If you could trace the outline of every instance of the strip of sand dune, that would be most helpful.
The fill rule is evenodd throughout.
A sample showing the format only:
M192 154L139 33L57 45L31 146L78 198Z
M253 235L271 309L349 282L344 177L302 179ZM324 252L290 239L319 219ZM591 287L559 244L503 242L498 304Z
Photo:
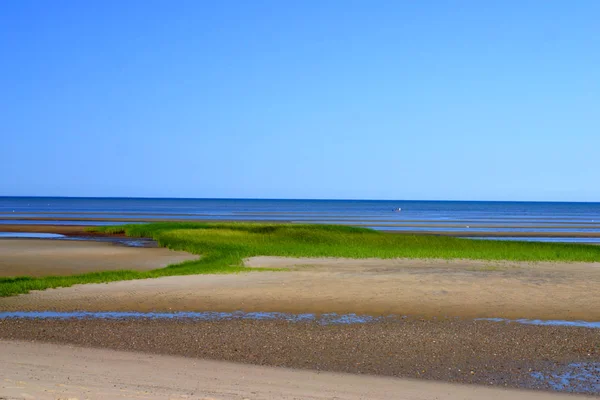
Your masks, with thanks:
M0 341L0 365L3 372L3 380L0 384L0 394L3 398L24 399L88 398L143 399L185 398L190 399L326 399L393 399L430 400L442 398L449 400L487 399L506 400L517 398L525 400L546 399L569 399L574 397L567 395L518 391L391 378L305 371L257 366L157 355L151 355L109 350L78 348L48 344L8 341Z
M483 317L581 320L600 321L600 290L600 263L534 263L397 259L393 260L295 259L260 258L247 261L247 265L274 266L294 266L289 271L223 275L174 276L154 279L74 286L0 299L0 310L9 311L44 310L75 311L79 310L100 311L265 311L300 313L354 313L388 315Z
M15 276L32 276L69 275L89 272L126 269L133 270L149 270L164 267L168 265L198 258L198 256L185 252L169 250L165 248L149 248L129 247L102 242L25 239L0 239L0 277Z

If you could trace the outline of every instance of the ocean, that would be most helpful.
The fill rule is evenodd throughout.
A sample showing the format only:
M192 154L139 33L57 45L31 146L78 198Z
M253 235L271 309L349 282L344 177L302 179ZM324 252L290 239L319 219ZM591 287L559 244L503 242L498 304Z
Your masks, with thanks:
M600 242L600 203L456 201L323 200L247 199L113 198L17 197L0 197L0 224L40 224L95 225L115 224L170 219L174 220L283 221L298 223L320 223L353 225L388 231L411 232L451 233L462 236L504 236L504 239Z

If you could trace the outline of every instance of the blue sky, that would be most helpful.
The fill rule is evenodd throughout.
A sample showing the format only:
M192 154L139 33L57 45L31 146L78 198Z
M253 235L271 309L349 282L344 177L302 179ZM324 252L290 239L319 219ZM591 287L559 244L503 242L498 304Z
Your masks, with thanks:
M21 1L0 2L0 168L0 195L407 199L521 200L600 201L600 141L600 1L586 1L353 1L349 0L237 1Z

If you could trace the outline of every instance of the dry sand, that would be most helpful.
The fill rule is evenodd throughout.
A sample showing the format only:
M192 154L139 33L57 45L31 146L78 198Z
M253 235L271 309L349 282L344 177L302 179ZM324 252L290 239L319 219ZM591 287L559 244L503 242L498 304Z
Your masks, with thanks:
M131 270L149 270L164 267L168 265L198 258L198 256L186 252L174 251L163 248L150 248L128 247L111 243L87 241L74 241L31 239L0 239L0 277L15 276L31 276L68 275L99 271L130 269Z
M316 372L235 364L232 363L96 349L87 349L49 344L8 341L0 341L0 369L2 376L0 383L0 398L5 399L235 399L385 399L430 400L437 399L456 400L483 399L502 400L573 399L569 395L507 390L474 386L464 386L415 380Z
M154 279L74 286L0 299L0 310L32 310L149 311L230 311L234 310L326 313L331 312L388 315L484 317L559 319L600 321L600 263L535 263L489 262L462 260L409 260L285 259L261 257L246 261L248 266L267 266L292 267L286 272L259 272L230 275L213 275L177 276Z

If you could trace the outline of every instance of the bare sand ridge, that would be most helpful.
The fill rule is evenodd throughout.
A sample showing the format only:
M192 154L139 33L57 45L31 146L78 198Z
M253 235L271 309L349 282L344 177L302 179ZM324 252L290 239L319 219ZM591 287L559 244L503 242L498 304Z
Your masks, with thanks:
M236 310L289 312L391 314L419 316L457 316L469 318L486 317L558 319L600 321L600 263L539 263L495 262L464 260L418 260L396 259L392 260L306 259L288 259L261 257L246 261L247 266L266 266L287 267L287 272L261 272L230 275L215 275L177 276L154 279L74 286L0 299L0 310L34 310L147 311L229 311Z
M3 376L0 382L0 398L17 399L182 399L233 399L374 399L429 400L437 399L456 400L483 399L502 400L573 399L570 395L507 390L475 386L466 386L414 380L305 371L228 363L159 355L153 355L98 349L88 349L50 344L8 341L0 341L0 370Z
M198 256L186 252L174 251L163 248L145 248L129 247L102 242L49 240L37 239L0 239L0 277L15 276L31 276L68 275L99 271L130 269L131 270L149 270L164 267L168 265L198 258Z

